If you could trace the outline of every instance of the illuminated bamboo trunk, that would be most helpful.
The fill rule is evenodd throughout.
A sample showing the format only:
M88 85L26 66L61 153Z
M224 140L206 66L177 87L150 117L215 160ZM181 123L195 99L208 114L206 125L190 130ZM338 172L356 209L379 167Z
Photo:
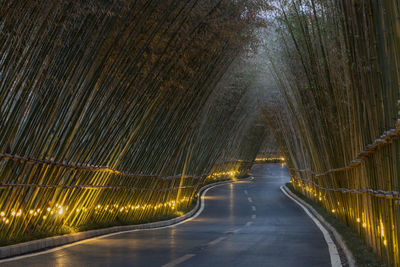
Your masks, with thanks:
M283 98L281 105L268 120L276 131L276 138L284 154L291 172L293 186L313 200L322 204L325 208L359 233L382 259L390 266L400 266L399 251L399 243L400 151L400 126L398 101L400 100L398 64L400 52L399 9L397 1L393 0L376 1L372 0L355 1L339 0L322 1L316 0L292 0L287 6L282 5L279 18L280 38L283 45L279 55L281 62L271 53L271 68L275 73L276 81Z
M248 172L259 146L260 138L254 140L246 139L259 120L255 111L242 112L253 108L247 83L239 83L232 89L219 82L245 54L245 48L255 41L251 32L254 21L242 16L244 11L257 12L258 6L248 6L247 1L199 1L195 0L175 1L130 1L98 2L77 1L69 3L60 0L35 2L4 0L0 6L0 237L3 244L16 239L30 239L38 233L53 234L107 225L139 223L178 215L190 208L200 187L214 180L233 179ZM254 136L261 137L265 128L257 129ZM238 81L247 74L238 72Z

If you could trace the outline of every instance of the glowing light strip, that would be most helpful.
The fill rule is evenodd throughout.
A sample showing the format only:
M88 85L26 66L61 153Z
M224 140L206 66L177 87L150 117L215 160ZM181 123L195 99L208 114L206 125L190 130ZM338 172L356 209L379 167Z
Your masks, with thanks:
M311 183L316 187L321 190L331 191L335 192L346 193L359 194L366 193L373 196L378 197L380 197L388 199L392 199L397 200L395 204L400 204L399 200L400 198L400 192L398 191L387 191L383 190L365 189L358 189L338 188L329 188L323 187L319 185L313 181L309 179L305 180L300 179L296 179L294 180L301 181L302 185L299 186L305 186L302 181L306 181Z

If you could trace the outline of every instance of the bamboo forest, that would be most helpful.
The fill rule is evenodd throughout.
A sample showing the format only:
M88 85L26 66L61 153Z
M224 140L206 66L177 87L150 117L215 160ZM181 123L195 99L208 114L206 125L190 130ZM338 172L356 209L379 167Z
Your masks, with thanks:
M194 209L204 186L228 181L239 184L249 180L257 166L276 166L287 169L290 189L307 202L319 207L346 227L365 244L384 266L400 266L399 246L400 236L400 2L396 0L61 0L0 0L0 248L53 236L68 235L95 229L127 225L138 225L177 218ZM356 266L373 266L365 263L355 255ZM266 202L258 205L280 205Z

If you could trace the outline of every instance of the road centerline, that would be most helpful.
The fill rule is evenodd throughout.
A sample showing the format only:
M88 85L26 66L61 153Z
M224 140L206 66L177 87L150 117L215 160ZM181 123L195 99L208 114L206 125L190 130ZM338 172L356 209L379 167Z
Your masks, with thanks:
M191 258L195 256L195 254L187 254L170 262L166 264L162 265L162 267L172 267L176 266L181 263L190 259Z
M233 229L225 232L225 234L232 234L237 233L242 230L240 229L242 228L235 228L237 229Z
M222 237L218 238L212 241L208 242L208 245L214 245L226 239L226 237Z

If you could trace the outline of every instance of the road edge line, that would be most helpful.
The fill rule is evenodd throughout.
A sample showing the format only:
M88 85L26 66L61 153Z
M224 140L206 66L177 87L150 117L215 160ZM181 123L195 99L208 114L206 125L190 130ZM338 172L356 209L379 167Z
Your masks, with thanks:
M136 225L117 226L86 231L72 234L50 237L26 242L8 246L0 247L0 263L3 263L50 253L66 248L78 245L87 242L91 240L103 238L125 233L133 232L143 230L153 230L172 227L185 223L199 216L204 209L205 203L204 196L210 189L227 184L249 181L253 180L255 177L249 177L244 179L223 181L206 185L199 190L196 205L192 210L181 216L168 220Z
M309 210L323 226L329 230L328 233L329 235L329 231L333 233L334 238L337 242L340 247L343 251L347 260L347 264L351 267L356 267L356 262L353 255L351 251L347 246L343 238L333 226L325 220L325 218L316 211L311 205L307 203L296 195L285 185L283 185L282 187L281 185L281 190L285 193L289 194L288 197L292 197L292 201L293 199L298 205L303 206L303 210L305 208Z
M342 267L342 265L340 257L337 248L328 231L321 223L318 219L311 214L311 213L300 201L296 200L293 196L289 195L287 191L284 188L284 186L279 187L283 193L290 199L300 206L312 220L316 225L322 233L327 244L330 257L331 265L333 267Z

